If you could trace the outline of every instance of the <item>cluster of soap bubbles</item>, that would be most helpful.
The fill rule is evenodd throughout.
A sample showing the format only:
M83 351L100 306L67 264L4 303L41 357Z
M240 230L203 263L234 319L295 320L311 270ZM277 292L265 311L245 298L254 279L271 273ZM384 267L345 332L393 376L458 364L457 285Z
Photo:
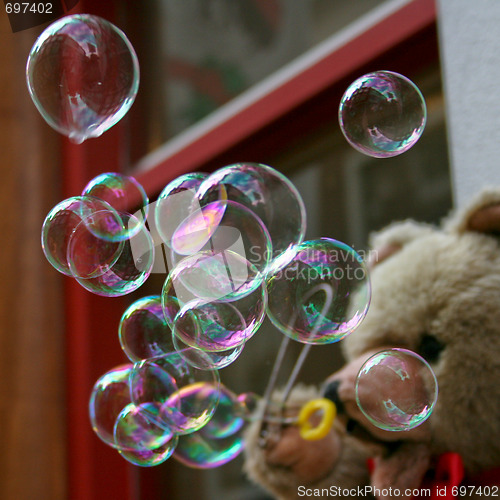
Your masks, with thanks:
M134 102L139 87L139 67L136 53L124 33L111 23L99 17L85 14L78 14L61 18L44 30L33 46L28 58L26 73L29 92L38 110L49 125L62 134L67 135L74 143L81 143L88 138L97 137L114 125L126 114Z
M139 208L138 214L146 214L148 199L144 190L133 178L115 173L104 173L92 180L84 189L81 195L64 200L55 206L45 218L42 228L42 248L47 259L59 272L72 277L83 287L94 294L105 296L118 296L127 294L135 290L144 283L151 273L154 261L154 242L144 223L145 216L137 217L124 210L128 207Z
M160 295L141 298L128 308L119 324L119 341L130 362L105 373L94 385L89 405L92 426L97 435L130 462L142 466L158 465L172 455L187 466L206 468L218 466L236 457L243 448L242 433L259 398L251 394L236 395L220 383L219 370L235 361L267 316L285 336L307 345L338 342L354 331L366 315L371 297L368 271L360 255L346 244L327 237L305 241L306 215L302 198L287 178L269 166L243 162L222 168L212 174L188 173L168 184L152 206L136 179L116 173L103 173L91 181L80 195L64 200L49 211L42 228L42 249L52 266L94 294L116 297L137 290L157 267L169 272ZM30 51L26 73L30 95L47 124L77 143L102 134L125 116L135 98L140 77L136 53L124 34L111 23L93 15L72 15L56 21L43 32ZM347 90L340 103L339 118L342 131L353 148L371 156L385 158L403 153L419 139L425 125L426 109L421 93L409 79L392 72L378 71L359 78ZM356 385L358 406L373 424L389 430L405 430L421 423L431 413L438 390L430 367L412 352L397 350L376 354L361 370ZM364 381L375 377L383 391L374 400Z
M327 344L342 339L357 327L368 310L370 287L368 273L362 258L344 243L328 238L304 241L306 215L301 196L287 178L269 166L242 162L222 168L212 174L190 173L177 178L165 187L155 203L132 215L139 223L126 233L145 230L161 249L169 270L160 295L140 298L125 311L119 325L119 342L131 363L107 372L95 384L90 401L90 414L93 428L99 437L132 463L143 466L157 465L172 455L186 465L199 468L217 467L241 453L243 445L242 433L259 398L248 394L236 395L220 383L219 370L236 360L248 342L259 329L266 315L286 336L306 344ZM112 211L117 204L95 179L87 190L91 198L110 205ZM93 255L88 268L97 268L101 245L85 247ZM103 239L105 251L108 242L121 241L102 232L87 239Z

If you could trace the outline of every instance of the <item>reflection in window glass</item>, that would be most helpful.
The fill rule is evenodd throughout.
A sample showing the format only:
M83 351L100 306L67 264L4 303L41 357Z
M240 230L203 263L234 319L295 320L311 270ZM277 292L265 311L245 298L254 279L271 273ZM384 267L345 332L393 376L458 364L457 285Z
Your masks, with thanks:
M169 138L206 116L242 92L263 79L372 8L385 2L381 0L364 0L360 2L347 2L343 0L237 0L161 0L161 42L164 65L164 91L166 98L166 119Z

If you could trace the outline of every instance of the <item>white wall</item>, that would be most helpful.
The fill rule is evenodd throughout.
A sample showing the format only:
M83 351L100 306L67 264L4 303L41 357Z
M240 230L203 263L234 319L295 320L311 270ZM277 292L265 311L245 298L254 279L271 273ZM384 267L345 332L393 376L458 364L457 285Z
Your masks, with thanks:
M461 206L482 187L495 184L500 186L500 0L437 0L439 11L439 23L444 82L446 98L455 205Z

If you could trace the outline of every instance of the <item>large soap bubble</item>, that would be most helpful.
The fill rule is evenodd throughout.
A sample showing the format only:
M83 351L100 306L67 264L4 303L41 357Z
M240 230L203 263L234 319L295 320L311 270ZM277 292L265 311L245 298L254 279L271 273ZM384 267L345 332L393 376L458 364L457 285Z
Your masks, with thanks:
M353 331L360 323L366 315L370 300L370 283L367 269L360 255L347 245L329 238L322 238L318 240L307 241L284 253L276 259L278 271L268 280L268 316L275 326L294 340L309 344L325 344L339 341Z
M28 89L37 108L49 125L75 142L80 143L91 137L97 137L114 125L124 116L133 104L139 86L139 65L134 49L122 31L108 21L96 16L84 14L76 14L59 19L44 30L33 46L29 55L26 70Z
M202 206L217 200L229 200L237 202L252 210L262 221L269 232L274 254L278 254L303 240L306 227L306 216L304 204L300 195L294 185L282 174L269 166L253 163L241 163L227 166L216 171L201 183L197 193L197 198Z
M420 355L405 349L390 349L375 354L366 361L359 371L356 382L356 400L360 410L372 424L381 429L392 431L404 431L409 430L423 423L431 414L437 399L438 391L437 380L429 364Z
M359 78L349 86L341 100L339 110L339 120L342 131L348 142L357 150L372 157L383 158L396 156L408 150L418 141L424 129L426 121L426 107L424 99L419 89L407 78L399 74L389 71L378 71L364 75Z

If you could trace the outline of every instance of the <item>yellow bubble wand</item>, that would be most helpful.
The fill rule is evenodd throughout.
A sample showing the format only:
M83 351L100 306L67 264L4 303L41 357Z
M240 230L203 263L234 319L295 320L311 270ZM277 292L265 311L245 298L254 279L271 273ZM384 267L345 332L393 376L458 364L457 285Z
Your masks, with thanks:
M301 408L298 417L294 423L300 427L300 436L307 440L319 440L326 436L333 424L336 414L336 408L333 402L325 398L320 398L309 401ZM272 396L285 355L290 342L290 337L285 335L280 346L263 399L263 405L261 413L261 421L265 423L270 420L274 425L262 425L260 433L260 446L265 447L269 440L278 440L282 422L269 416ZM319 291L323 291L326 297L320 317L316 322L309 336L310 340L314 337L320 327L326 312L333 302L333 294L332 287L324 282L314 287L302 298L304 302ZM302 349L285 386L280 405L282 411L298 376L313 344L307 343ZM311 423L312 416L320 411L322 412L322 418L316 426ZM295 311L287 328L293 327L299 313Z

